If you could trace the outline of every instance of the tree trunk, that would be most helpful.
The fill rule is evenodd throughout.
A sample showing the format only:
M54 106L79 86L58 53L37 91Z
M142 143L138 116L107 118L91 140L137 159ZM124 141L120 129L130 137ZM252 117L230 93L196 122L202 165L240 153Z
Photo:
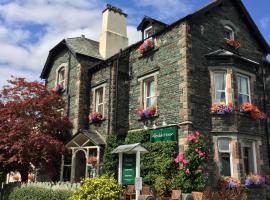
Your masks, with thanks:
M28 182L28 171L26 168L25 170L19 171L21 176L21 182Z

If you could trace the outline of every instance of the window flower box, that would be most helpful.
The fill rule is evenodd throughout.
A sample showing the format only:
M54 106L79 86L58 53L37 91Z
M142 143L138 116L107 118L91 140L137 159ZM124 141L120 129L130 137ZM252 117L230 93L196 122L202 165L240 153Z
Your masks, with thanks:
M233 111L233 105L234 104L230 103L227 105L224 103L216 103L212 105L211 109L211 113L218 114L225 114L232 113Z
M152 106L144 110L140 108L137 108L136 110L137 115L138 113L139 119L140 120L146 120L151 118L155 116L156 114L156 107L154 106Z
M229 46L234 48L235 49L239 49L241 46L240 42L235 40L230 39L226 39L226 44L229 45Z
M64 89L62 85L58 84L51 90L53 93L59 94L59 95L64 92Z
M150 39L147 39L141 44L137 50L139 53L143 55L145 53L153 49L154 49L154 42L153 38L148 38Z
M259 175L251 175L247 176L247 177L245 181L245 186L248 188L256 186L261 186L265 185L265 178L263 176Z
M258 107L250 103L243 103L240 107L240 112L249 114L252 119L255 120L261 120L266 118L266 114L264 112L260 111Z
M101 113L99 112L91 112L89 115L89 119L91 123L95 124L100 123L103 119L103 117Z
M232 189L239 188L241 187L241 183L240 180L234 178L229 176L222 176L219 180L218 182L220 187L222 188L223 186L227 189Z

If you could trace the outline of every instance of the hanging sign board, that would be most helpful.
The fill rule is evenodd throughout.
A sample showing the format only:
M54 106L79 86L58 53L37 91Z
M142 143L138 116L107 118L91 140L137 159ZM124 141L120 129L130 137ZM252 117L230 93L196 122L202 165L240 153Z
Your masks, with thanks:
M136 159L136 155L134 154L124 154L123 157L122 174L122 183L123 185L127 185L132 184L133 186L135 179L135 173Z
M168 141L176 141L177 137L177 127L165 127L167 128L163 128L150 130L150 140L151 142Z

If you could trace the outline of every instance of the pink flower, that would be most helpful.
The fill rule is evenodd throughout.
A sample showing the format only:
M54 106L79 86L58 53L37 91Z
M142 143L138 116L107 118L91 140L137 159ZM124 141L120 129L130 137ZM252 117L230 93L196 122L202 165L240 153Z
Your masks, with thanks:
M190 174L190 170L188 168L185 172L186 174Z
M184 159L182 160L184 161L182 161L184 165L187 165L188 163L188 161Z
M183 170L183 166L180 166L179 169L180 171Z
M197 173L202 173L202 171L203 170L199 169L198 168Z
M195 134L198 138L201 134L199 133L201 132L196 131Z
M189 134L187 138L189 142L190 141L193 141L197 138L192 134Z
M183 153L179 153L177 157L175 159L175 163L177 163L178 165L178 163L183 161L184 157L184 154Z

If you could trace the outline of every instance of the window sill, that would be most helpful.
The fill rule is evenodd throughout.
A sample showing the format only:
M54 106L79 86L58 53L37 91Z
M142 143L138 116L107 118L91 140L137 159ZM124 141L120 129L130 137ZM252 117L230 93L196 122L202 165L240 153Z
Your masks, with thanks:
M142 54L138 59L141 59L149 56L153 54L159 50L159 48L155 48L150 50L149 50Z
M160 115L155 115L147 118L139 119L137 120L140 122L144 122L150 120L148 121L152 121L158 118L159 116Z

